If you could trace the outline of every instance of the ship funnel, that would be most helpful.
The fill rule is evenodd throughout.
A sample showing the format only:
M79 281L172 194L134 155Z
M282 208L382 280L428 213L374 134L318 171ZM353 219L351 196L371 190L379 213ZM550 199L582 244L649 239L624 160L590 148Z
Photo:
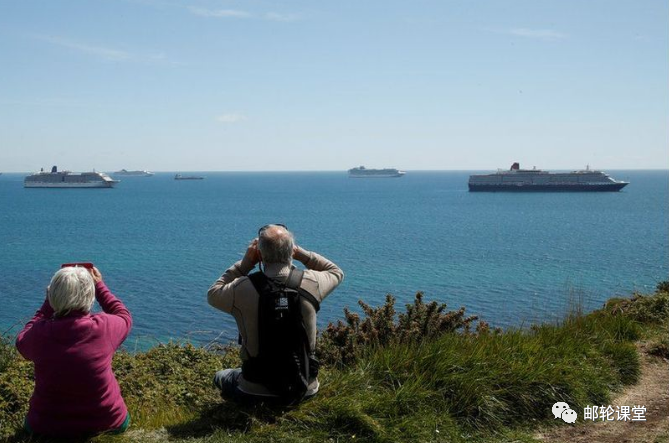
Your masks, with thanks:
M51 170L51 173L57 173L57 166L53 166Z
M519 170L520 168L520 166L518 162L514 162L511 167L510 170Z

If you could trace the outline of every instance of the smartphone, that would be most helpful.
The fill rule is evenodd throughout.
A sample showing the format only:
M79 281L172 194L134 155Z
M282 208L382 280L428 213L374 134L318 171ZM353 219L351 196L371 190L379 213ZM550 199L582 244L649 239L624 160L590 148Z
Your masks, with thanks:
M94 267L93 263L87 262L75 262L73 263L66 263L61 265L61 268L70 267L83 267L87 269L91 269Z

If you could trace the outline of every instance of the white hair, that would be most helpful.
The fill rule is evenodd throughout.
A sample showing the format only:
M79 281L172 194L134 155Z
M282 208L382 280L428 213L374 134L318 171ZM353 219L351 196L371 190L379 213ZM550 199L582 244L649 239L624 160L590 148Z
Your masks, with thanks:
M78 310L86 312L90 312L95 298L95 286L93 278L87 269L82 267L67 267L61 269L55 273L48 287L48 299L51 306L54 309L56 316L64 316L74 310Z
M270 263L291 264L294 245L294 238L291 232L279 225L268 225L266 229L261 230L259 234L258 248L265 263Z

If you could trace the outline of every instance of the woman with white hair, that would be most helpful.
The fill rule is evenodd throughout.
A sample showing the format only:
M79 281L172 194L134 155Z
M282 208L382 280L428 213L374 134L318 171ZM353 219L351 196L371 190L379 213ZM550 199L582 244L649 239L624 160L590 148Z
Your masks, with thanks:
M123 431L129 426L129 415L111 366L113 354L126 338L131 328L132 318L125 305L108 290L98 269L76 266L61 268L53 277L47 289L47 297L42 306L18 335L16 342L17 349L25 358L34 362L35 385L24 427L30 432L47 436L68 437L93 434L106 431ZM104 312L92 314L91 309L96 299Z

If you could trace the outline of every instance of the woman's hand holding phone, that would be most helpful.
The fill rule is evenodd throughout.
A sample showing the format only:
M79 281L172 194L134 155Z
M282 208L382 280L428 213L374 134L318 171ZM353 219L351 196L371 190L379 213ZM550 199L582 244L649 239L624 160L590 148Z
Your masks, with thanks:
M102 276L100 272L96 267L93 267L88 269L93 279L96 284L102 281Z

